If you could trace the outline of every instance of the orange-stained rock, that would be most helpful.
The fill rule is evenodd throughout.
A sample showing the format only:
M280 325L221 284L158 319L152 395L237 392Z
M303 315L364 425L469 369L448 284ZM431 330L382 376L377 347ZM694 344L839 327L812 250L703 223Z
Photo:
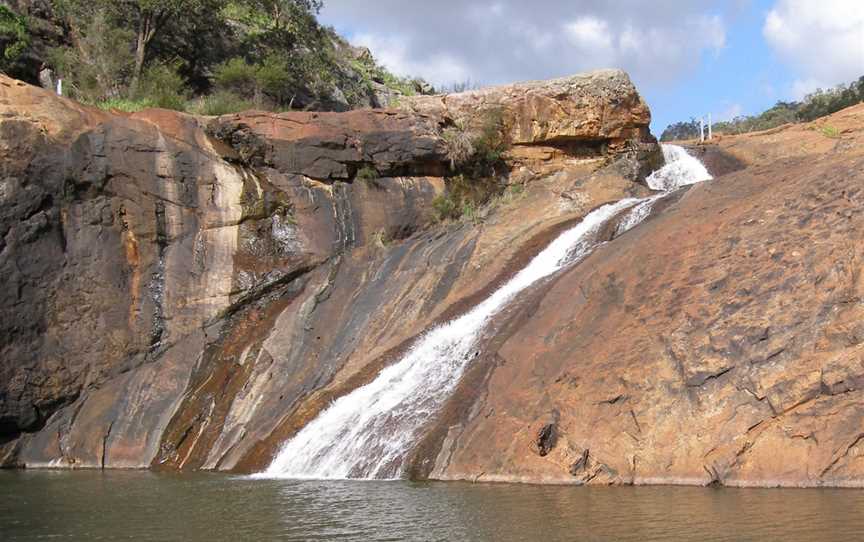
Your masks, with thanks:
M561 231L603 203L650 192L633 178L653 160L647 108L622 73L609 70L572 78L406 102L414 111L367 111L338 114L248 112L213 119L157 110L114 116L0 77L0 436L0 464L28 466L256 470L266 465L280 444L334 399L371 380L429 327L459 314L492 292ZM861 485L864 478L864 308L864 280L864 105L822 120L692 147L718 179L668 197L646 223L607 243L580 264L525 292L491 324L479 356L412 455L414 477L568 483L719 483L733 485ZM449 163L443 131L459 122L476 131L485 108L501 108L516 147L509 155L510 183L521 184L478 211L475 220L435 223L431 201L443 192ZM357 177L366 166L378 170L378 179Z
M572 157L602 156L608 154L627 156L633 163L627 175L642 178L663 163L656 142L649 130L651 112L624 71L618 70L599 70L552 80L525 82L441 96L418 96L399 99L401 108L444 120L445 124L480 133L493 115L500 115L507 132L507 139L513 146L508 155L509 161L536 169L551 160L557 162Z
M475 128L484 122L484 113L496 108L502 112L509 130L509 139L515 145L549 145L556 142L602 140L623 140L646 136L651 117L649 109L636 90L626 73L620 70L600 70L552 80L526 82L447 95L410 97L401 99L400 107L434 117L443 117Z
M444 119L402 111L361 111L338 114L253 112L216 118L201 118L163 110L111 115L0 76L0 240L0 327L0 460L4 464L65 467L223 469L260 468L287 433L333 396L367 379L429 325L451 315L506 276L556 230L603 203L648 190L620 174L616 156L572 157L547 164L545 176L520 171L521 193L497 199L480 211L480 221L434 224L431 201L443 191L449 166L441 130ZM374 167L379 178L356 178L359 169Z
M600 249L576 267L521 300L521 310L509 317L475 369L481 374L453 397L439 426L421 446L414 472L434 478L571 483L676 483L751 486L864 486L864 282L860 274L864 258L864 111L862 104L810 125L792 126L768 133L721 139L719 149L706 146L705 153L732 152L745 168L692 188L656 216ZM555 444L538 454L538 432L552 424ZM821 124L843 127L839 137L829 137L817 128Z

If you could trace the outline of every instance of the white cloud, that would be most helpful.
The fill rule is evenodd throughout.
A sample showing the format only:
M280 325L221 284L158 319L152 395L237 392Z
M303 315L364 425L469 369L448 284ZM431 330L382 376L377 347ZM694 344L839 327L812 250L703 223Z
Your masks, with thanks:
M790 89L794 98L800 98L819 87L826 88L842 82L848 82L864 74L864 0L779 0L766 16L763 32L767 42L783 61L795 70L799 76Z
M725 109L719 112L714 114L712 120L714 122L722 122L729 121L737 117L742 115L744 110L741 104L733 103L728 105Z
M612 33L606 21L592 16L585 16L577 19L564 25L564 30L570 42L577 47L586 48L589 50L606 52L612 50Z
M348 37L369 47L381 62L399 74L423 76L439 86L469 79L486 84L560 76L596 68L619 67L628 71L640 84L672 82L694 70L704 52L719 54L726 42L725 19L739 9L722 0L666 0L662 2L646 2L642 0L548 0L542 3L524 0L498 0L468 3L463 0L412 1L404 0L377 0L371 3L352 0L327 0L322 15L323 21L348 30Z
M403 37L383 37L373 34L361 34L354 36L353 40L355 45L367 47L372 51L378 61L396 73L407 76L422 74L430 81L462 82L470 78L470 70L458 59L446 53L437 53L426 57L421 63L410 57L410 40Z

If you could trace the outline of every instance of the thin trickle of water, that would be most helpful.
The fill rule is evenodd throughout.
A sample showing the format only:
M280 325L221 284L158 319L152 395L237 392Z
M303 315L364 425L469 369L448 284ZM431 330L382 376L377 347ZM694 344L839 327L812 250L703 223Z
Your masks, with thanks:
M649 215L651 206L658 196L642 199L628 198L601 207L588 214L579 224L564 232L511 279L485 300L463 315L431 330L421 337L399 361L383 370L375 380L338 399L284 445L262 477L333 479L356 478L395 478L401 474L405 456L424 428L447 399L458 383L466 367L477 354L477 343L486 324L518 294L536 282L585 257L598 245L597 235L606 223L628 209L632 209L621 222L628 230ZM710 178L702 165L679 147L663 146L667 164L649 177L649 186L672 189Z

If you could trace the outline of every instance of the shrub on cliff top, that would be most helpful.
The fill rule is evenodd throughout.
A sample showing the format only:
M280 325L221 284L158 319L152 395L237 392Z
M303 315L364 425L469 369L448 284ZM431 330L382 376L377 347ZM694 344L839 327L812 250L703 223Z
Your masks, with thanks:
M7 70L12 63L19 58L30 45L30 38L27 18L23 16L15 14L7 6L0 5L0 51L2 51L2 58L0 58L0 69Z
M504 155L509 148L509 144L503 111L499 108L485 110L479 120L479 127L472 130L466 127L463 122L458 122L443 131L442 136L447 145L447 154L451 164L451 169L475 178L493 176L497 174L502 168Z
M214 74L215 83L220 90L230 92L247 100L251 100L259 108L269 105L290 107L292 95L293 81L292 71L287 58L283 55L274 53L267 56L258 62L250 63L243 58L239 57L232 58L216 67Z
M182 111L186 109L188 97L188 91L185 80L178 73L179 63L161 63L150 66L144 73L136 90L133 95L133 99L149 101L155 107Z
M190 112L201 115L216 116L247 111L255 108L255 104L248 100L229 91L218 91L210 95L202 97L193 102L189 108Z
M473 131L460 122L444 130L442 136L447 145L447 152L454 174L446 179L446 193L433 201L433 209L438 220L466 218L476 223L479 219L478 209L503 191L504 183L500 182L499 175L505 168L504 155L509 148L508 132L503 112L499 107L484 111Z

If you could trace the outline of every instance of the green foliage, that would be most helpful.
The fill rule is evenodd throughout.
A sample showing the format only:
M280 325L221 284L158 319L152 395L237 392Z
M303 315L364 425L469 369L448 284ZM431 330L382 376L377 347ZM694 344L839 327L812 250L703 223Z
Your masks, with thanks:
M480 133L474 142L476 161L475 168L478 168L480 173L495 174L498 167L503 164L504 153L509 149L509 144L503 112L501 108L489 109L484 114Z
M161 63L152 65L144 72L141 82L133 95L134 99L151 103L155 107L182 111L186 109L188 97L188 91L184 78L178 73L179 65L176 61L175 63Z
M660 138L662 142L692 139L698 138L700 133L699 121L692 117L689 121L670 124L663 132Z
M196 114L212 116L217 116L255 109L255 104L231 92L222 90L200 98L192 104L190 111Z
M378 186L377 180L379 179L379 172L372 166L367 164L358 170L355 176L355 178L373 186Z
M461 210L457 202L447 194L442 194L434 198L432 202L432 206L435 218L437 221L441 221L459 218Z
M260 63L251 64L242 58L236 57L231 59L217 67L214 73L214 79L218 88L235 94L251 101L260 107L264 104L265 98L268 102L278 106L285 105L290 105L293 78L287 58L283 55L273 53L264 58Z
M847 85L842 84L828 90L819 89L805 97L804 102L799 106L798 115L801 121L811 121L864 101L864 75L857 80Z
M128 45L133 35L127 30L114 25L107 11L101 10L94 13L88 22L76 32L76 48L58 47L49 51L49 61L59 75L65 79L71 94L83 100L94 101L119 98L124 94L134 63L134 58Z
M281 54L275 53L267 56L257 68L256 74L258 83L262 91L273 99L280 105L288 105L291 94L291 85L294 81L292 80L291 67L288 58Z
M503 112L500 108L484 110L473 131L460 122L444 130L442 136L447 144L448 156L451 162L451 169L458 173L446 179L446 193L433 199L433 209L437 220L464 218L476 223L480 220L479 208L485 205L502 193L503 187L498 178L498 174L504 167L504 155L509 148L508 132Z
M463 219L478 223L481 219L480 208L495 201L499 198L503 188L501 182L493 177L489 177L472 179L462 174L446 178L446 192L433 199L432 204L434 216L437 221Z
M864 75L848 85L842 84L828 90L820 89L806 96L802 102L778 102L771 108L758 115L752 116L739 116L729 121L714 123L714 133L738 134L771 129L788 123L807 122L832 114L840 110L864 101ZM699 138L699 121L691 118L688 122L675 123L666 128L661 136L661 141Z
M399 95L406 96L412 96L423 93L428 94L434 93L434 88L421 78L399 77L388 70L384 67L377 64L372 56L368 54L351 60L349 64L351 68L360 78L361 85L366 93L372 92L374 83L379 84L397 93L397 98L389 105L394 107Z
M729 121L715 123L714 128L715 133L737 134L770 129L786 124L796 122L800 119L797 112L798 104L791 102L784 102L780 101L774 106L759 115L753 116L741 116Z
M245 59L238 57L234 57L217 66L214 72L214 80L218 88L227 91L233 92L239 95L253 95L259 88L259 84L257 78L257 67L248 63Z
M450 168L475 178L494 176L504 165L504 155L510 146L503 112L499 107L483 112L479 123L479 129L471 131L462 124L457 124L444 130L442 136L447 144L447 151L451 164Z
M107 111L116 110L131 113L137 112L146 109L157 107L157 105L146 99L135 100L126 98L113 98L94 102L88 102L90 104Z
M466 221L470 222L474 224L478 224L482 221L476 204L472 201L466 201L462 203L461 218Z
M13 12L6 6L0 5L0 50L2 50L2 59L0 59L0 69L7 69L10 63L18 59L30 45L30 36L27 18Z
M826 124L820 127L819 130L824 136L831 138L838 138L840 134L838 130L834 127Z
M50 27L63 29L62 44L47 56L26 62L24 79L36 81L38 73L33 65L45 60L58 78L63 78L68 94L91 103L125 99L135 103L146 100L179 110L189 94L199 98L191 107L223 112L252 102L256 108L277 110L288 109L344 110L377 103L373 79L405 96L432 88L420 81L398 77L379 66L370 55L358 61L362 70L354 70L357 50L315 19L323 0L47 0L52 8ZM19 55L25 46L24 19L0 5L0 43L6 56ZM164 91L148 82L155 79L167 84ZM199 99L215 92L213 99Z

